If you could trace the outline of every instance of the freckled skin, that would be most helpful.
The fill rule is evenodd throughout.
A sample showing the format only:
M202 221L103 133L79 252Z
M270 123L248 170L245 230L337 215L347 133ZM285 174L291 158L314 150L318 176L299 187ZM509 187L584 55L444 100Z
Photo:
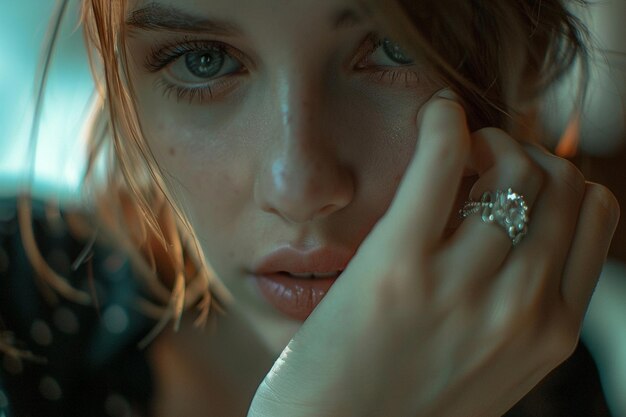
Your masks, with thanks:
M151 32L140 33L128 39L131 78L137 90L138 111L145 135L159 163L172 177L166 178L185 202L185 209L200 239L205 256L240 305L271 351L279 352L300 325L275 313L254 297L243 278L254 262L277 247L288 242L318 245L328 243L356 248L388 207L413 153L418 132L415 120L420 107L440 86L425 77L413 85L377 82L344 64L354 58L367 33L382 30L371 20L332 32L329 21L334 12L355 5L347 0L312 0L293 2L248 0L235 4L225 0L206 1L170 0L164 3L201 15L235 22L246 33L245 37L221 38L194 35L194 39L217 40L240 50L249 72L238 79L236 86L206 102L177 101L174 93L167 98L154 82L166 73L148 74L141 65L155 44L171 42L181 38L179 34ZM260 323L256 318L260 314L272 318ZM146 2L134 1L128 7L137 7Z
M270 365L302 323L287 319L257 297L245 278L253 263L278 247L290 243L306 247L330 244L356 249L388 208L414 152L418 131L415 118L421 106L442 85L423 74L418 83L380 82L349 65L358 54L367 34L383 30L370 21L332 31L329 22L335 11L356 5L348 0L305 0L294 2L275 0L208 1L162 0L167 4L201 16L209 16L236 23L246 34L241 37L189 36L194 39L218 41L238 50L246 73L207 101L176 100L175 92L167 96L157 84L162 77L172 81L184 65L173 64L157 73L148 73L143 65L152 48L180 40L181 34L158 32L141 32L128 38L130 76L137 93L138 114L147 142L166 173L168 184L179 198L200 240L205 257L235 299L229 317L221 319L219 336L209 338L185 325L191 319L184 319L182 330L174 337L163 336L154 357L157 363L173 363L173 352L181 352L179 371L187 360L195 373L209 375L215 372L230 376L234 400L224 400L223 409L246 403ZM174 393L177 379L188 381L199 376L157 366L165 375L161 392ZM196 402L189 392L162 400L167 403ZM221 393L223 388L210 387L211 381L199 377L197 384L208 388L199 392ZM378 66L395 65L389 59L379 62L383 54L369 55ZM134 9L147 2L130 0L127 7ZM160 351L170 352L160 360ZM459 205L467 190L460 192Z
M277 356L301 324L284 317L256 297L244 278L256 260L288 242L306 247L330 244L356 249L388 207L415 149L418 130L416 116L422 104L441 86L427 78L412 84L378 82L346 65L357 53L366 34L380 30L372 21L331 32L329 21L334 12L355 4L347 0L305 0L294 2L274 0L209 1L169 0L164 3L201 15L236 22L247 36L232 38L194 35L194 39L218 40L240 51L249 71L223 92L204 102L177 101L172 93L168 98L154 82L167 72L147 73L141 65L155 43L176 41L180 34L147 32L128 38L130 75L137 92L138 112L145 136L159 163L171 177L166 178L175 193L182 198L184 208L200 240L205 257L236 300L236 309L251 330L237 338L248 341L254 339L272 355ZM131 2L129 8L146 2Z
M290 243L303 249L328 244L357 249L390 205L418 143L417 113L430 96L444 86L428 69L428 63L416 62L409 65L420 77L410 78L406 62L400 66L383 57L390 44L398 57L402 48L385 39L384 30L372 21L352 17L338 30L331 30L329 22L347 7L357 8L358 0L159 0L163 4L180 8L188 12L187 22L207 16L239 26L244 34L233 36L148 31L135 33L128 40L128 63L142 131L165 176L166 183L181 204L199 238L205 258L235 299L226 317L220 317L208 333L193 328L194 313L183 316L180 331L165 330L148 351L155 373L157 417L174 415L205 416L243 415L261 380L301 324L283 316L258 297L246 277L253 264L272 250ZM339 338L322 339L345 331L344 321L312 320L310 328L321 322L328 332L313 332L309 345L320 350L301 350L306 358L328 359ZM227 74L211 77L210 92L203 80L188 81L191 67L207 72L218 61ZM460 190L448 190L457 193L456 209L460 207L476 177L466 176ZM398 332L385 333L379 325L365 342L395 340ZM379 354L370 364L380 363L380 370L399 360L395 350L391 355ZM363 299L346 297L329 300L358 311ZM127 0L128 11L156 2L145 0ZM434 207L431 195L417 195L419 205ZM446 235L461 222L453 209ZM430 357L398 344L405 347L406 358ZM344 345L343 352L360 351L361 343ZM196 52L171 57L185 45ZM158 71L154 63L164 62L163 54L170 58ZM507 362L504 373L515 375ZM529 275L521 262L522 278ZM376 32L377 44L367 37ZM304 397L313 391L307 383ZM426 142L430 132L421 132ZM211 45L198 50L198 44ZM325 370L340 369L343 364Z

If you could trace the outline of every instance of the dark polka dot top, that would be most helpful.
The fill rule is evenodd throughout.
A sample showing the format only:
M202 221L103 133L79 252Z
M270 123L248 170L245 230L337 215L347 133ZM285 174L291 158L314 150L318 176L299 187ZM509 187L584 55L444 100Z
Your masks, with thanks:
M33 201L33 227L38 247L45 260L56 273L68 279L72 286L88 293L97 295L98 305L81 305L57 295L38 278L27 257L18 228L17 199L0 199L0 417L40 417L104 416L113 417L147 416L152 392L152 375L143 351L136 346L154 324L134 308L133 301L140 291L127 257L114 249L97 243L90 250L89 261L77 266L71 266L89 242L76 240L60 220L52 224L46 215L44 201Z

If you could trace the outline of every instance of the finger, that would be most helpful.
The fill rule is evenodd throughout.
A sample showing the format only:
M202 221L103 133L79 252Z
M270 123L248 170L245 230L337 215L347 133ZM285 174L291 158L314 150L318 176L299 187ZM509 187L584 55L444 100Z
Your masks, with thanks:
M429 246L440 240L452 209L469 151L470 136L464 111L452 92L446 89L434 96L423 105L418 115L418 124L419 132L415 154L399 186L391 206L386 216L394 222L395 233L405 238L396 240L406 247Z
M505 190L511 187L516 192L523 195L527 204L532 206L543 183L543 174L521 144L502 130L494 127L487 127L472 133L472 143L471 156L469 160L469 168L477 172L479 177L472 189L469 197L475 201L480 199L484 192L498 189Z
M570 162L545 151L533 145L523 145L528 153L546 174L543 188L533 207L533 216L529 224L529 231L525 239L532 243L518 247L513 255L521 263L527 263L532 259L534 269L539 272L536 276L550 281L543 283L537 282L539 288L548 288L545 294L551 299L557 294L562 280L552 277L561 277L576 227L578 215L585 191L585 179L576 166ZM532 285L527 285L528 289L532 290ZM517 263L513 258L511 264Z
M522 195L530 209L543 183L543 172L532 160L518 142L502 130L494 128L484 128L472 134L472 147L469 167L478 172L479 177L470 192L471 200L479 200L485 191L505 190L510 187L516 192ZM452 236L442 259L450 265L463 264L465 271L475 277L491 277L506 258L512 245L507 233L499 224L485 224L480 212L468 216Z
M614 195L605 187L598 184L587 182L583 199L573 240L563 272L563 278L561 284L561 292L563 301L570 309L576 320L582 321L608 252L613 235L619 219L619 205Z

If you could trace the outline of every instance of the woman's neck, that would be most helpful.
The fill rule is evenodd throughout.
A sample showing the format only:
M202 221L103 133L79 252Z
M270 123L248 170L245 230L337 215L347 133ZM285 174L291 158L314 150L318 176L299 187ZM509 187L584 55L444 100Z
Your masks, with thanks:
M248 407L260 383L271 367L275 359L261 344L243 321L233 313L212 319L203 330L193 327L193 314L184 316L178 333L168 328L152 345L148 355L154 369L156 390L153 405L153 415L157 417L175 415L213 417L246 416Z

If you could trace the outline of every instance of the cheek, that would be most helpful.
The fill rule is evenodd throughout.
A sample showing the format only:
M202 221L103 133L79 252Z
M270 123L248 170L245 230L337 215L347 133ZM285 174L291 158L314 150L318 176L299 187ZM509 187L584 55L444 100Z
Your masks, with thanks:
M344 103L333 112L336 123L340 126L342 139L348 143L347 153L352 154L351 158L359 163L365 180L384 192L393 191L402 177L413 155L418 138L418 127L416 123L416 116L423 103L427 101L431 94L431 90L390 92L390 89L369 89L352 95L350 102Z
M208 225L198 223L208 221L218 224L224 224L236 213L241 210L245 195L250 187L250 162L251 151L233 138L233 133L226 128L218 129L209 129L198 121L207 119L190 110L186 114L179 112L172 106L171 111L163 110L168 107L161 104L160 108L139 107L144 111L140 117L143 131L149 146L164 174L167 187L184 201L184 209L193 225L200 230L204 230Z
M405 172L413 157L420 135L427 135L429 132L420 132L417 123L417 114L421 108L440 87L436 85L413 94L363 94L350 111L342 115L343 120L351 120L352 136L347 136L352 142L351 149L363 155L363 161L369 161L364 173L364 186L370 188L369 195L386 203L390 203ZM451 234L462 222L457 212L468 198L471 189L477 178L466 172L458 190L449 190L456 193L456 201L448 221L446 233Z

